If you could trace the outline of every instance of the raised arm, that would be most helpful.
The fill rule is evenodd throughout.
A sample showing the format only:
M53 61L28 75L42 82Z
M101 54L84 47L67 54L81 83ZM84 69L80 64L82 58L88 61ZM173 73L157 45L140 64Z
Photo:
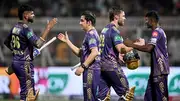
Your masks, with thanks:
M57 18L52 18L54 19L50 20L46 26L46 27L41 36L41 38L45 40L45 39L49 32L54 26L57 22Z
M81 49L75 46L69 39L67 32L65 32L65 35L61 33L58 35L58 39L64 42L70 47L72 51L76 56L80 57L80 53Z

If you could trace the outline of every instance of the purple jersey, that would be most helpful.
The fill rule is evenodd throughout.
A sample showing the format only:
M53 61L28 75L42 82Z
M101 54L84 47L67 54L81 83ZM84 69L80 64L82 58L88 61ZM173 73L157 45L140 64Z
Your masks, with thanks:
M167 40L166 35L162 28L159 27L155 29L152 33L152 34L149 44L151 44L155 46L152 52L151 53L151 75L154 76L158 76L164 74L169 74L169 62L168 58L167 45Z
M38 44L39 37L37 37L34 33L32 29L31 29L25 24L21 22L19 22L11 29L10 33L6 39L5 42L4 42L7 47L12 51L13 55L13 60L18 61L32 61L33 59L33 46L38 47L37 44L38 46L37 42Z
M100 35L100 46L101 60L103 61L107 61L105 62L107 66L108 67L110 67L107 65L113 65L117 63L119 59L119 53L117 49L114 47L118 44L122 44L123 43L123 39L120 35L120 31L116 28L114 24L108 24L102 31ZM106 67L102 67L104 68L108 69ZM112 67L114 66L109 66L111 67Z
M81 62L81 63L85 63L84 62L90 54L91 53L91 49L94 47L98 47L98 51L99 49L99 36L96 30L97 29L93 29L89 31L85 34L85 37L83 41L82 47ZM100 59L100 56L98 55L93 62L93 63L92 62L89 66L90 69L91 67L95 69L96 66L92 66L92 64L94 65L98 63L99 63ZM98 68L99 70L99 67Z

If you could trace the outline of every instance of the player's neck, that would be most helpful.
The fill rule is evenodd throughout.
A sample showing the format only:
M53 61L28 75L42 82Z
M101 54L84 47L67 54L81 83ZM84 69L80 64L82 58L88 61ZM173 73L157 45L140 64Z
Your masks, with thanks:
M26 20L22 20L18 21L21 22L25 24L26 24L30 23Z
M153 26L152 29L153 30L154 30L158 27L161 27L159 26L161 25L157 24Z
M117 22L113 21L111 21L111 24L114 24L117 29L119 26Z
M86 32L90 31L91 30L96 28L93 26L89 26L86 30Z

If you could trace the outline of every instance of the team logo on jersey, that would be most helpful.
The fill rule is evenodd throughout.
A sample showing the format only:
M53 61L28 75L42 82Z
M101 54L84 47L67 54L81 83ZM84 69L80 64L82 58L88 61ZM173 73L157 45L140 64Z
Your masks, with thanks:
M158 32L154 31L152 34L153 37L157 37L158 36Z
M27 37L28 39L32 37L33 35L33 33L32 32L28 32Z
M114 38L114 41L123 41L122 37L121 37L118 35L117 34Z
M89 45L92 44L96 44L96 40L93 38L92 37L89 41Z

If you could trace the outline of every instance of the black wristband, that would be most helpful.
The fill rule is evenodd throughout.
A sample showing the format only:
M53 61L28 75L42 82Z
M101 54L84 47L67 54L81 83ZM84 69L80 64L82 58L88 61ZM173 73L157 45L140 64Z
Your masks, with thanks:
M87 69L87 67L83 64L81 64L82 68Z

